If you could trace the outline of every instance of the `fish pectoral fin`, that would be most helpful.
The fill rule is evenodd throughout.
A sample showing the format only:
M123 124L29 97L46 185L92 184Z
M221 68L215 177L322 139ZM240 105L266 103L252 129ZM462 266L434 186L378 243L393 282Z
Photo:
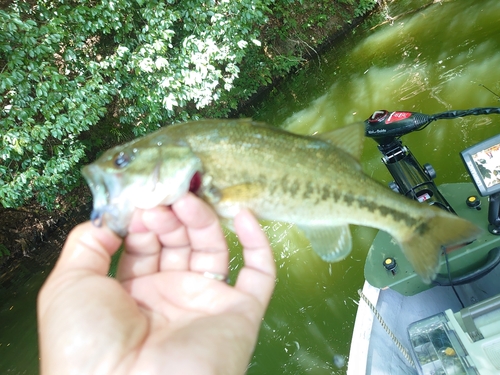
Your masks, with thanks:
M233 218L241 209L254 207L263 197L264 190L261 184L255 183L243 183L224 188L219 190L219 199L214 202L212 202L216 211L220 217Z
M241 202L248 202L255 199L260 197L263 192L263 188L261 184L257 183L242 183L225 188L220 191L221 195L220 203Z
M324 261L331 262L339 261L345 258L351 251L352 245L351 235L348 224L343 226L331 227L303 226L299 226L311 243L313 249Z
M328 132L315 135L315 137L330 143L346 152L352 156L358 161L360 160L362 153L364 138L364 134L365 130L364 123L359 122Z

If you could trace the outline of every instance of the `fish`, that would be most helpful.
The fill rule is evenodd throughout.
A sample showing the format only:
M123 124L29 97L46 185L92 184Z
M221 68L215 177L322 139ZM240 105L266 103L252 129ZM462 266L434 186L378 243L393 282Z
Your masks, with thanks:
M193 192L210 204L221 218L229 221L243 208L251 210L259 220L269 220L295 224L304 233L314 250L324 261L331 262L342 260L351 252L352 244L349 224L373 227L388 232L397 242L416 272L427 284L436 276L443 248L465 244L477 238L482 231L476 225L444 210L416 202L394 192L363 172L360 162L364 137L364 126L360 123L313 136L296 134L249 119L219 119L194 121L166 126L157 131L105 151L96 161L84 167L82 173L90 188L94 199L91 220L98 225L104 224L120 236L127 235L127 227L135 209L147 209L162 205L171 205L189 192Z

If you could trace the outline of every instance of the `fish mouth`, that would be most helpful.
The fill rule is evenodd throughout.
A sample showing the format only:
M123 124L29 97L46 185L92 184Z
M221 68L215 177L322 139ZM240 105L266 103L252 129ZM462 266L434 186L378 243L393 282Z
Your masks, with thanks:
M100 167L91 164L84 167L81 172L89 187L93 197L93 209L90 216L90 220L95 226L100 227L104 224L120 236L126 236L128 223L133 210L123 202L118 202L115 198L120 196L120 191L118 178L112 175L104 173Z

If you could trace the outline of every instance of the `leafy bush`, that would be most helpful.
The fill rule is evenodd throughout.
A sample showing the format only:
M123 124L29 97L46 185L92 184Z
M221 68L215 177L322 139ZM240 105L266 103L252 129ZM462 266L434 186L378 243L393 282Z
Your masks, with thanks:
M35 195L44 206L54 207L55 197L66 192L79 182L78 166L85 157L86 150L102 141L95 133L109 137L118 125L107 122L102 130L91 129L105 116L114 116L119 126L130 126L137 136L167 123L195 118L216 101L220 103L216 110L211 107L210 113L223 116L238 104L228 94L240 72L238 66L250 45L258 46L259 25L266 21L267 1L214 1L186 0L180 1L110 0L94 3L72 0L39 0L34 6L22 1L14 1L10 8L0 12L0 92L2 96L1 114L0 175L0 200L5 208L19 206ZM111 106L114 113L107 113Z
M359 17L364 15L370 11L374 9L378 2L377 0L360 0L354 3L358 3L356 5L354 15L355 17Z
M304 60L300 49L278 48L279 41L296 39L306 47L311 48L303 33L307 29L323 27L340 2L356 3L359 11L369 7L374 0L238 0L103 0L96 2L77 0L13 0L9 7L0 11L0 201L4 207L18 207L34 197L45 207L57 208L57 197L63 195L79 184L79 167L100 151L133 136L141 135L170 123L204 117L224 117L261 87L271 83L273 77L284 75ZM261 30L268 33L262 47ZM274 20L266 25L269 16Z

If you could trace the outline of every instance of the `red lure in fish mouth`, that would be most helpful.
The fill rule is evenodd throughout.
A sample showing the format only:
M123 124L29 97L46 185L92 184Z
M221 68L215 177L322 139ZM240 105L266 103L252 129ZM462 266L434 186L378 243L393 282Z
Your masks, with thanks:
M191 179L189 189L190 192L196 193L199 189L201 186L202 181L202 177L200 172L195 172L195 173Z

